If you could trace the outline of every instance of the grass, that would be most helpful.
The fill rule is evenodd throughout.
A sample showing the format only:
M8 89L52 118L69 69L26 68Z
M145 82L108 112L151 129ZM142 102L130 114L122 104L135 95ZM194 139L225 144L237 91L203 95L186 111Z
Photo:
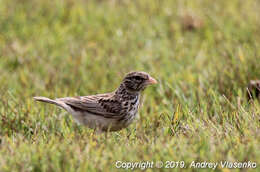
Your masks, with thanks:
M127 162L152 161L185 161L186 171L200 171L188 167L192 161L218 162L223 161L249 161L258 163L257 169L232 169L217 167L216 171L258 171L260 160L260 122L260 105L257 100L248 102L246 98L246 87L250 79L260 78L260 30L259 1L225 0L211 1L167 0L144 0L140 1L120 0L73 1L69 0L14 0L10 1L0 0L0 147L0 171L56 171L116 171L115 163L119 160ZM96 135L92 130L76 124L66 112L53 106L34 102L32 96L60 97L95 94L113 91L119 84L125 73L135 70L144 70L159 80L159 84L145 90L138 120L128 128L116 133ZM187 14L195 16L193 20L201 20L203 24L190 30L183 27L183 20ZM172 171L163 167L160 171ZM173 171L183 170L178 168Z

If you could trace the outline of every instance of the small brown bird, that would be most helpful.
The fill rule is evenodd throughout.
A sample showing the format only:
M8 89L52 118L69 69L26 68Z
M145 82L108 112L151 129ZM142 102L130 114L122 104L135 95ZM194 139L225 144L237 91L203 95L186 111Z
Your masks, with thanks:
M127 127L132 123L137 114L139 105L140 95L141 91L145 89L149 85L158 83L157 81L148 74L144 72L129 72L125 77L120 85L118 89L111 93L101 94L86 96L71 97L59 98L54 100L44 97L34 97L35 100L49 103L54 104L62 108L71 113L74 118L77 122L86 126L93 129L97 129L103 131L117 131Z

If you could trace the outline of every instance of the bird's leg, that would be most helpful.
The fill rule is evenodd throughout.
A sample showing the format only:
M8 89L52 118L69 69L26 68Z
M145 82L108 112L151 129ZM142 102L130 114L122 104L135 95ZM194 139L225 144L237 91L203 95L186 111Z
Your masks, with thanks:
M101 129L97 127L96 127L93 132L92 134L95 135L99 135L103 133Z

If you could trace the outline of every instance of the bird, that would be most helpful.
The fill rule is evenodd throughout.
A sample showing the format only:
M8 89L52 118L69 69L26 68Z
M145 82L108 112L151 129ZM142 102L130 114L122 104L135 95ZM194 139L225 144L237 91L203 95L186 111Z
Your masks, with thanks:
M142 71L135 71L127 74L122 81L119 86L115 91L108 93L85 96L68 97L62 98L52 99L45 97L34 97L35 100L56 105L64 109L71 114L77 123L85 126L89 128L103 132L108 132L118 131L122 129L126 128L133 122L137 115L140 103L140 99L141 93L147 86L158 83L157 81L147 73Z

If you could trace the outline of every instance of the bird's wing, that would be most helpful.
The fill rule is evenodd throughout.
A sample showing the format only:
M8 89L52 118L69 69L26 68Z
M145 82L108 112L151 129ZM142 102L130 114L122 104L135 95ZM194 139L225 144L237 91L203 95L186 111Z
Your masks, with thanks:
M75 110L78 111L85 111L90 113L94 115L102 116L108 118L120 118L122 113L122 105L119 101L115 99L112 93L107 93L109 94L103 94L88 96L75 97L71 97L56 99L65 103Z

